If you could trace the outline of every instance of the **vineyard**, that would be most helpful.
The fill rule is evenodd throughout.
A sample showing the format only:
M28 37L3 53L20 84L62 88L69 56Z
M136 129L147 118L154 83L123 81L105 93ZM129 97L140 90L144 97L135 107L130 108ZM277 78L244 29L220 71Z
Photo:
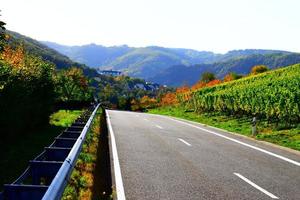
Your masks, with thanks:
M295 65L284 68L237 80L210 87L203 88L192 92L193 93L183 93L178 96L179 102L189 108L193 109L197 112L221 112L230 115L238 115L257 116L272 122L283 122L287 124L298 124L300 121L300 64Z

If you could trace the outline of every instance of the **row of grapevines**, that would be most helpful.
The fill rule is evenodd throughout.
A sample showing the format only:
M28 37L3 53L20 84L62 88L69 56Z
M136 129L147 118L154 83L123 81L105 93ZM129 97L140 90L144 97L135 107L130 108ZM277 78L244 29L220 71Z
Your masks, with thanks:
M192 96L189 101L184 101L189 107L193 107L196 111L205 112L215 111L233 114L256 115L264 117L270 120L285 120L289 122L300 122L300 64L299 64L254 76L252 76L239 80L226 83L212 87L205 88L192 92Z

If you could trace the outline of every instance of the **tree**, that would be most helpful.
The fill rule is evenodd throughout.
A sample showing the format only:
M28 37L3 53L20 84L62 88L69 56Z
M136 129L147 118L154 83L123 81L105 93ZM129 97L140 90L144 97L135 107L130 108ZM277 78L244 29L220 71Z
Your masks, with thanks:
M67 70L63 70L59 72L58 73L56 77L56 91L58 95L60 100L65 101L87 101L91 100L92 96L92 92L88 86L88 80L84 75L82 69L76 68L74 67Z
M242 75L240 75L234 72L232 72L228 74L224 77L224 82L228 82L234 80L236 80L242 78Z
M6 28L5 27L6 23L0 20L0 52L3 51L4 45L5 39L6 41L6 36L5 32Z
M213 74L215 73L208 72L204 72L201 76L201 81L205 83L207 83L211 81L216 79L215 75Z
M178 103L177 97L175 93L167 92L169 93L167 93L162 97L161 101L161 105L165 106L172 105L177 105Z
M148 109L156 107L157 103L157 100L154 98L150 98L150 97L146 95L144 96L140 99L140 103L142 107L143 108Z
M48 123L50 113L51 113L54 102L54 82L53 78L54 70L54 65L44 61L38 57L26 54L21 46L16 47L15 51L10 47L6 46L5 50L2 54L3 58L0 62L0 111L0 125L1 123L0 132L6 135L0 134L1 136L8 136L27 131L40 125ZM8 131L11 134L7 134ZM23 130L22 132L18 131Z
M256 65L258 66L254 66L251 70L251 74L255 75L261 73L268 71L268 67L264 65Z

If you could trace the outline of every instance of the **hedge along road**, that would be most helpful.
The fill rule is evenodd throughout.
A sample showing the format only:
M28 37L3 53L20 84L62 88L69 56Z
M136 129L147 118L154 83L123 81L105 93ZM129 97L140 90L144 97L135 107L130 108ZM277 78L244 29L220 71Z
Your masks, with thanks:
M300 193L299 187L300 183L300 153L285 150L276 147L224 132L220 130L207 127L194 123L163 116L121 111L108 111L107 113L111 139L113 136L112 147L113 151L116 189L118 199L199 199L299 199Z

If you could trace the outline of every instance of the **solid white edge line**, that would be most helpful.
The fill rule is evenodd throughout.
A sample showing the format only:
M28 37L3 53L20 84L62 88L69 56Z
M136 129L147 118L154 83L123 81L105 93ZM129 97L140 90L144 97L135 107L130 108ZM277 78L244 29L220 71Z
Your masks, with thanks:
M291 159L285 157L271 152L251 145L240 141L236 139L231 138L215 132L210 130L208 130L204 128L199 127L195 125L189 124L189 123L174 119L169 117L158 115L159 116L163 117L170 120L176 121L176 122L184 124L201 130L215 135L226 139L237 143L248 147L264 153L280 159L295 165L298 166L300 166L300 163Z
M157 125L154 126L158 127L156 128L163 129L161 126Z
M180 138L178 138L178 140L189 146L191 146L191 144Z
M107 110L105 111L106 113L107 119L109 131L111 139L112 151L113 156L114 172L115 176L116 188L117 199L120 200L126 200L125 195L124 189L121 172L120 165L118 157L117 149L116 144L114 133L112 128L109 115Z
M252 186L262 192L267 195L273 199L278 199L280 198L276 196L264 189L254 183L245 177L238 173L232 173L237 176Z

